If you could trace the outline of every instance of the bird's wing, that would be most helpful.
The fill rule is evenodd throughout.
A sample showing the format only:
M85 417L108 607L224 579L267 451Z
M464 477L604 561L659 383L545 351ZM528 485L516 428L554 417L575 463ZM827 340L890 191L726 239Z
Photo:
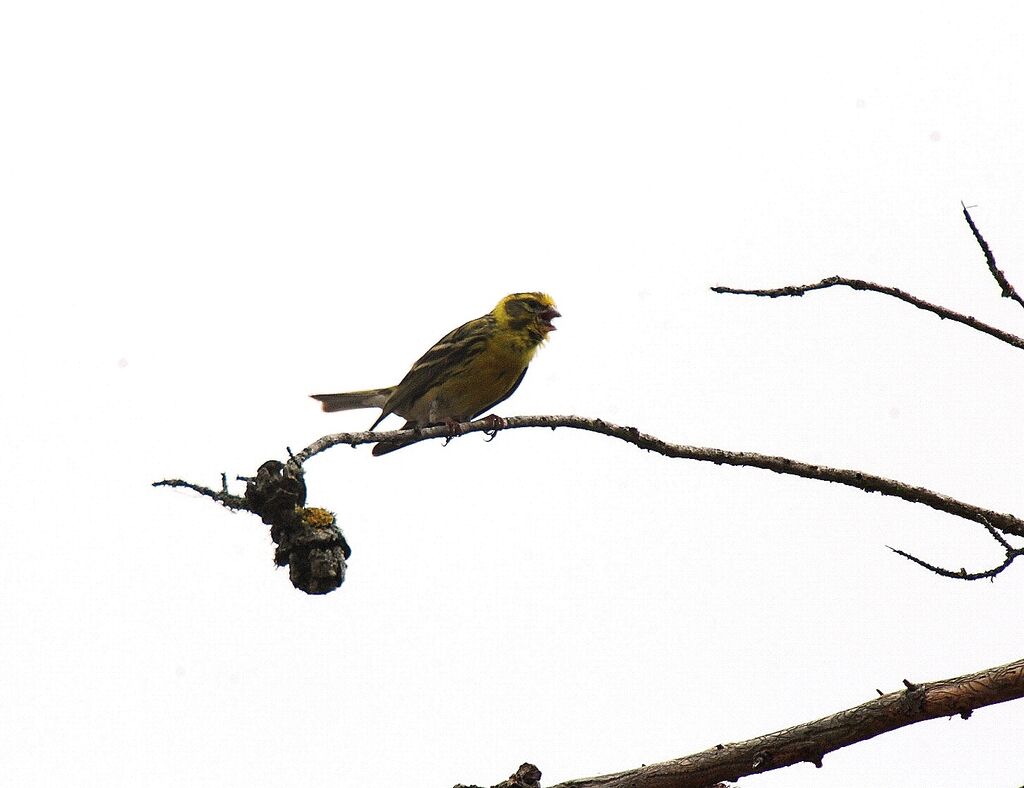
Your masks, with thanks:
M444 381L456 376L467 367L470 361L486 349L490 337L493 332L495 320L493 315L489 314L468 322L450 332L433 345L412 367L388 399L380 417L371 429L392 412L404 416L411 421L417 421L414 415L420 404L429 400L432 394Z

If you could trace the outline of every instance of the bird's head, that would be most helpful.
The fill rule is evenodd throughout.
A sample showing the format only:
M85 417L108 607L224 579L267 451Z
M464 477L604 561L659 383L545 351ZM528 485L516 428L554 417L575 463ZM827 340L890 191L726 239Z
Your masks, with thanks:
M525 332L538 343L543 341L549 332L556 329L551 320L562 315L556 309L554 301L549 295L539 292L510 294L501 300L492 312L500 325L515 331Z

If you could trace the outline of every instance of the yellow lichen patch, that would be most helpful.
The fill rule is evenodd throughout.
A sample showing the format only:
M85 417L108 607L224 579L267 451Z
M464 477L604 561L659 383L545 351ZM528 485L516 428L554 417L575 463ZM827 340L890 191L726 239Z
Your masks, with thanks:
M335 524L335 515L326 509L315 507L303 508L301 516L303 524L309 527L317 527L330 526Z

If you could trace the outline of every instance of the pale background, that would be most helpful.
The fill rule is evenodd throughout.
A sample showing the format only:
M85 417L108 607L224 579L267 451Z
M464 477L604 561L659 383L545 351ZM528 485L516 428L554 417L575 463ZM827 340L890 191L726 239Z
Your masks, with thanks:
M342 446L308 464L311 502L337 511L354 552L346 585L324 598L301 595L274 566L266 527L188 492L150 488L151 481L174 476L213 485L330 432L367 427L377 412L322 415L308 393L393 384L435 339L513 290L551 292L565 316L503 415L569 413L605 418L683 443L771 453L887 475L1002 511L1023 513L1022 352L882 296L835 290L777 302L710 294L710 285L775 286L841 273L891 284L1023 333L1024 312L1000 295L959 212L965 200L1011 279L1024 288L1024 35L1013 3L719 4L713 8L671 3L20 3L0 11L0 255L4 261L2 519L6 559L0 577L0 771L9 785L436 786L501 780L527 759L541 766L546 784L670 758L814 719L914 681L944 678L1022 657L1024 567L975 585L938 579L888 552L888 543L957 569L998 564L1001 551L980 528L916 505L816 482L661 458L597 435L533 430L420 445L381 459ZM827 756L823 771L805 765L742 781L750 786L1019 786L1024 780L1024 702L918 725Z

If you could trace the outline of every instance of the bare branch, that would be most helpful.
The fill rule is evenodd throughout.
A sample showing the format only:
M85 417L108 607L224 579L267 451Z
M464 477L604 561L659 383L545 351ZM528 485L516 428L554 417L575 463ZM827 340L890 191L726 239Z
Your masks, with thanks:
M667 457L700 461L723 465L754 467L779 473L841 484L870 492L876 492L926 506L971 521L989 525L1006 533L1024 536L1024 521L1010 514L1000 513L957 500L925 488L851 469L840 469L801 462L783 457L675 444L641 432L637 428L617 425L602 420L573 416L521 416L505 418L502 430L526 428L570 428L607 435ZM296 454L291 462L301 463L338 444L355 445L400 439L409 444L423 440L450 437L450 430L446 425L419 430L342 433L324 436ZM460 425L462 433L495 431L492 419L486 418Z
M904 683L907 689L887 694L860 705L817 720L742 742L715 746L705 751L674 760L608 775L567 781L550 788L703 788L720 781L736 781L741 777L806 762L821 768L824 755L847 746L908 725L936 718L958 716L967 720L975 709L1024 697L1024 659L973 674L924 684Z
M997 265L993 253L973 221L967 206L962 201L963 214L977 242L982 250L991 273L1001 288L1001 295L1005 298L1011 298L1024 308L1024 301L1007 279L1005 275Z
M752 295L772 298L801 296L808 292L838 286L845 286L858 291L872 291L893 297L945 319L960 323L982 332L1019 349L1024 349L1024 339L966 315L926 301L896 288L877 284L869 281L848 278L836 275L823 279L815 284L786 286L772 289L741 289L722 286L711 287L712 292L724 294Z

